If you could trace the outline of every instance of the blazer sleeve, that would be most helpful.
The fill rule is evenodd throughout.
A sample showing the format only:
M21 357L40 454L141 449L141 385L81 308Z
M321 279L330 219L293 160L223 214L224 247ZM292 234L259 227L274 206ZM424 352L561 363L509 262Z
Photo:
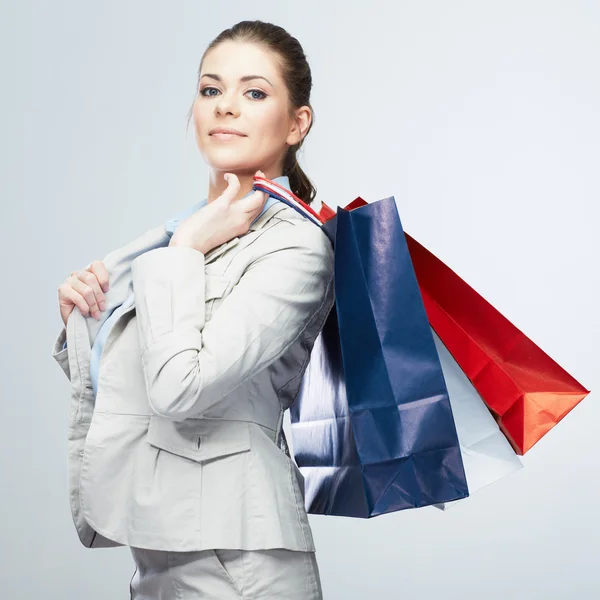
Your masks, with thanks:
M139 256L131 263L142 364L151 410L157 414L177 421L199 416L232 391L276 360L303 332L315 314L321 310L328 297L327 291L333 280L333 250L321 229L292 226L288 230L283 247L279 247L254 260L209 320L205 323L205 261L202 253L190 247L171 246L154 249Z
M71 380L70 370L68 356L68 349L66 345L66 329L64 326L53 344L52 353L53 357L58 363L69 380Z

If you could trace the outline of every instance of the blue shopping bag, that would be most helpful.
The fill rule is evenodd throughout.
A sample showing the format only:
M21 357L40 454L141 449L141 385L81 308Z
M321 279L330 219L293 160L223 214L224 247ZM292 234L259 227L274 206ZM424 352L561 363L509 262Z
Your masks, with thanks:
M295 460L304 478L305 505L308 513L368 518L393 511L453 501L469 495L456 428L440 362L417 282L397 208L393 197L348 210L355 202L330 214L326 221L291 193L256 177L255 186L282 200L324 229L335 248L334 273L335 303L323 328L315 341L297 398L290 408L292 443Z

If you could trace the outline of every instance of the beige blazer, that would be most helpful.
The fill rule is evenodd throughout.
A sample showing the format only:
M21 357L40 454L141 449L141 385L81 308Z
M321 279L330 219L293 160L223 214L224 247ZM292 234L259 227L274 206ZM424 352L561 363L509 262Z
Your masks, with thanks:
M253 224L248 232L204 254L188 247L170 247L164 224L151 229L130 243L108 254L103 260L109 274L110 287L102 320L84 317L76 306L54 343L52 353L71 383L68 449L69 493L73 518L81 542L87 547L130 546L161 550L186 551L216 548L315 550L304 504L304 479L294 461L283 451L282 426L284 412L294 401L315 340L333 305L333 249L324 231L284 203L276 201ZM89 371L91 348L98 331L113 308L121 304L133 289L135 303L116 320L107 338L99 363L97 394L94 400Z

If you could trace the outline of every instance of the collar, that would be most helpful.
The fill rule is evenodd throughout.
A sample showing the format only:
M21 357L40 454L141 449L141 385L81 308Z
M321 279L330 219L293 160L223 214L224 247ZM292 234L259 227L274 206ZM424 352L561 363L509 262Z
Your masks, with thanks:
M254 220L250 226L250 230L254 230L259 228L275 214L287 206L276 198L269 196L266 201L262 211L258 217ZM204 206L208 204L207 197L205 199L187 208L168 219L165 223L165 230L168 235L172 236L180 223L183 220ZM289 177L284 175L271 180L282 186L289 190ZM252 194L254 190L251 190L244 198Z

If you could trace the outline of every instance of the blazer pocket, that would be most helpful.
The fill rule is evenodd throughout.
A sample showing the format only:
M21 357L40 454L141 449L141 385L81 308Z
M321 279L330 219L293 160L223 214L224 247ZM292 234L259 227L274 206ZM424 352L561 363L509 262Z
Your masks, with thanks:
M234 421L215 419L187 419L183 421L175 421L155 415L151 415L146 441L153 446L197 462L202 462L250 450L250 435L248 423L244 421Z

